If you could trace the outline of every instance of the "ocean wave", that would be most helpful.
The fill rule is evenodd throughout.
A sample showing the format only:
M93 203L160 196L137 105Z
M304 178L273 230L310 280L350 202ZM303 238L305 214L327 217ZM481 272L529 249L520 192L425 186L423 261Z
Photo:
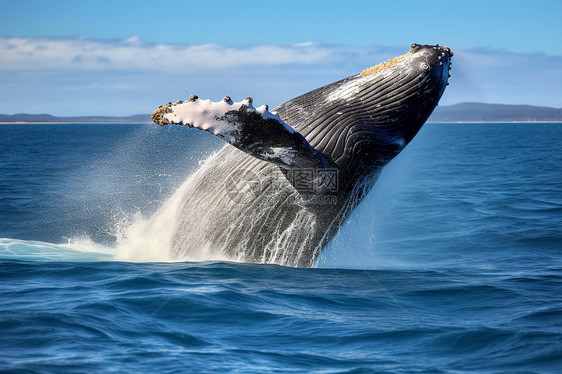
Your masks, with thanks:
M4 286L0 291L0 345L4 358L0 370L63 372L108 370L133 371L148 367L170 372L194 371L201 372L316 372L323 373L378 372L387 373L411 372L524 371L534 373L554 373L562 362L562 347L558 338L562 335L561 306L554 296L560 288L560 273L554 278L532 273L513 275L482 272L390 270L302 269L279 266L220 262L184 263L73 262L11 260L5 259L0 262L0 279Z

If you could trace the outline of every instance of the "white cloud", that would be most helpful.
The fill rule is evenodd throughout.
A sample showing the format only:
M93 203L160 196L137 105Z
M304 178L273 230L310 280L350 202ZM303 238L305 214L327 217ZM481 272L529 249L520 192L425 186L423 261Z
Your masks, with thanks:
M0 38L0 113L33 112L48 112L59 115L100 114L125 114L150 112L160 104L194 94L216 100L226 95L241 98L251 95L258 102L274 106L297 95L320 86L359 72L366 68L406 52L409 46L393 47L324 45L312 42L286 46L268 45L245 46L161 44L147 43L136 35L123 40L98 40L85 37L71 38ZM520 54L488 49L463 50L452 45L454 52L452 78L441 103L445 105L465 101L516 103L562 107L562 57L537 54ZM155 62L151 56L167 70L189 93L184 92Z
M37 70L51 69L90 70L152 70L158 68L150 56L171 68L181 68L200 71L250 65L316 64L331 58L334 54L332 49L311 43L291 46L262 45L246 47L231 47L213 44L196 45L154 44L147 43L137 36L133 36L124 40L118 41L97 40L83 37L70 39L36 38L0 38L0 70Z

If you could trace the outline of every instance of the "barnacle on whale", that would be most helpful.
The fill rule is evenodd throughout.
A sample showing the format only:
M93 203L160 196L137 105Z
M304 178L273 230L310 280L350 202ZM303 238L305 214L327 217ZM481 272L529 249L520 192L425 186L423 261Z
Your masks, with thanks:
M172 104L170 102L163 106L159 106L159 108L155 111L153 113L151 117L152 121L157 124L161 126L163 126L169 123L168 119L163 118L164 114L169 113L171 112L171 108Z
M381 71L387 69L392 66L406 59L406 57L411 53L406 53L406 54L399 56L396 57L386 62L383 62L369 68L361 72L361 75L365 77Z

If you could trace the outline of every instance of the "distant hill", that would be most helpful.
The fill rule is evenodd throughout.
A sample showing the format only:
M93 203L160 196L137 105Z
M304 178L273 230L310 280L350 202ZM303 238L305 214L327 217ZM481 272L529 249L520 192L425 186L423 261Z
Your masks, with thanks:
M140 114L123 117L101 116L90 116L68 117L57 117L47 114L29 114L21 113L12 115L0 114L0 122L24 122L59 123L85 123L83 122L92 123L147 123L151 122L150 115L148 114Z
M525 105L486 104L482 103L460 103L449 106L439 106L435 109L428 122L509 122L546 121L558 122L562 121L562 109Z
M482 103L460 103L449 106L438 106L428 121L429 122L522 122L544 121L562 122L562 109L525 105L486 104ZM0 122L14 122L79 123L83 122L98 123L151 123L150 114L140 114L124 117L98 116L64 117L57 117L47 114L14 114L12 115L0 114Z

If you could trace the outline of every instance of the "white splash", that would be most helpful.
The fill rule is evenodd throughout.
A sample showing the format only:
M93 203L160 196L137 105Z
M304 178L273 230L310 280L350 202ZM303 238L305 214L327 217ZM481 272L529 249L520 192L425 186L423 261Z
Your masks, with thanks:
M75 262L86 261L108 261L113 260L113 249L96 243L87 238L72 240L65 244L56 244L38 241L33 241L5 238L0 238L0 259L6 259L52 261L71 261Z
M114 259L120 261L143 262L167 262L185 260L185 259L174 259L172 255L173 241L178 229L178 224L184 212L181 211L182 203L195 180L211 163L216 154L212 154L203 164L199 170L189 177L159 209L148 219L143 218L140 214L136 215L131 224L117 233L117 242ZM224 256L211 254L209 248L201 247L197 255L188 259L192 261L215 260L229 260Z
M140 216L118 236L115 259L134 262L157 261L232 261L239 262L254 261L292 266L296 266L300 258L310 257L310 249L316 227L316 215L295 204L293 219L286 225L275 225L261 238L254 237L255 233L272 214L276 214L275 206L287 198L281 188L268 190L267 199L256 199L251 190L240 191L245 199L243 203L237 202L231 193L238 188L229 181L233 166L241 162L242 157L250 157L226 144L228 152L220 151L206 160L160 208L150 219L144 219ZM271 171L277 167L267 165L260 171L256 171L258 178L271 177ZM262 258L256 257L256 240L263 244ZM287 248L296 248L298 253Z

